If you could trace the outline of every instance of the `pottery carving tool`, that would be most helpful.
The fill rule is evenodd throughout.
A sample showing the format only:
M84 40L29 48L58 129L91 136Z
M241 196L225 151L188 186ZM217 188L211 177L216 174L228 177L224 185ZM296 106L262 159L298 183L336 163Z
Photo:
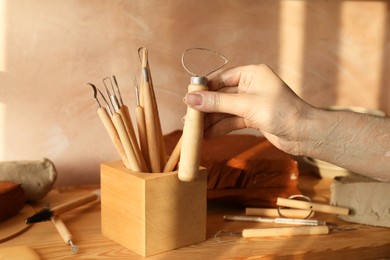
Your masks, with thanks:
M38 212L32 216L27 218L25 222L27 223L25 224L31 224L50 220L51 218L59 215L63 213L84 205L86 204L100 199L100 190L96 190L96 191L87 195L83 196L79 198L52 208L53 209L47 208L45 208Z
M323 204L315 203L307 201L303 201L299 200L282 198L277 198L277 206L289 207L292 208L308 210L316 211L326 213L341 215L348 215L349 213L349 209L344 207L340 207L327 205Z
M223 220L236 221L252 222L267 223L283 224L300 225L317 226L321 226L326 225L326 222L324 221L310 219L306 219L284 218L267 218L255 216L243 216L229 215L225 215Z
M245 238L262 237L272 237L287 236L310 235L317 235L328 234L329 232L329 227L325 225L326 226L305 226L289 227L267 228L248 229L244 229L242 232L242 236Z
M105 87L107 94L110 98L111 104L113 108L113 112L111 118L112 121L117 131L119 136L126 155L129 162L130 168L131 170L141 172L142 170L141 165L138 160L137 157L136 153L134 149L133 144L129 135L124 121L122 116L118 113L120 106L116 97L116 96L109 91L106 85L105 86Z
M140 48L142 55L141 81L141 85L144 109L145 121L148 150L151 168L151 171L155 173L161 172L162 168L161 165L160 150L160 143L158 135L158 128L156 124L158 115L156 109L152 87L150 79L151 79L148 67L148 63L147 48Z
M181 136L177 143L168 160L163 170L163 172L170 172L174 170L179 160L181 151L182 143L182 138Z
M117 131L114 125L106 108L101 105L97 96L98 92L101 96L105 102L109 110L109 105L103 94L93 84L89 83L86 84L90 85L93 89L94 93L94 97L98 105L97 114L98 112L99 117L105 128L119 155L126 168L130 168L130 165L128 161L127 156L124 149L121 141Z
M137 171L148 172L148 168L146 164L138 144L134 129L128 107L124 104L122 98L118 84L115 76L113 75L112 77L115 84L117 90L118 96L116 94L112 83L110 78L108 77L103 80L108 95L109 95L111 103L114 108L114 111L119 114L126 129L127 137L123 137L126 143L128 138L130 140L132 151L128 151L128 156L132 157L129 162L134 164L132 169ZM109 92L106 83L105 82L109 80L113 93ZM117 125L120 127L121 129L121 125Z
M183 130L182 145L180 156L180 162L178 172L178 176L181 181L193 181L196 177L199 170L201 146L203 138L204 119L203 118L204 114L188 106ZM205 48L190 48L183 52L182 57L182 64L184 69L191 75L190 84L188 87L188 93L195 91L208 91L207 82L207 76L217 70L225 66L228 61L225 57L220 54ZM200 76L190 71L185 64L185 55L191 50L197 50L210 52L212 54L221 57L224 61L222 65L206 74L204 76Z
M278 217L293 218L307 218L314 215L312 211L311 210L299 209L289 209L285 208L281 209L271 208L246 208L245 213L247 215L256 215L266 217L270 217L274 218Z
M51 220L64 242L70 246L71 250L73 253L77 253L78 251L78 247L74 244L72 235L64 223L61 218L57 217L51 217Z
M133 77L134 87L135 85L136 99L136 105L135 112L137 125L138 133L140 148L142 154L148 169L151 169L149 156L147 139L145 121L145 116L143 106L141 106L141 100L139 87L135 77Z
M318 235L329 234L330 228L326 226L301 226L287 227L265 228L256 228L244 229L241 231L232 231L234 232L226 231L220 231L216 233L214 238L218 238L222 236L229 235L238 235L244 238L274 237L292 236L309 235Z

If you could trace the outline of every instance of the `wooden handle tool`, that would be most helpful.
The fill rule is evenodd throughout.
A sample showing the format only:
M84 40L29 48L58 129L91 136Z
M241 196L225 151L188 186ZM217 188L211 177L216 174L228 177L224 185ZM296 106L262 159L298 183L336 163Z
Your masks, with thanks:
M53 216L57 216L63 213L76 208L84 205L90 202L92 202L98 199L100 199L100 191L95 191L97 192L94 192L79 198L63 204L56 206L51 209Z
M115 128L114 124L113 124L109 115L106 109L101 107L102 108L98 108L97 112L100 118L100 119L104 126L117 151L118 152L120 157L126 168L130 168L130 165L123 147L119 136L118 133Z
M170 172L174 170L179 160L181 151L182 142L182 138L181 136L177 143L164 168L163 172Z
M123 121L121 116L117 113L114 113L112 117L112 121L117 131L119 136L125 152L128 160L129 162L130 168L131 170L141 172L142 170L138 161L131 142L130 138L127 134L126 128Z
M178 178L182 181L193 181L196 177L199 170L200 158L201 146L203 138L204 117L203 113L192 108L188 106L184 126L182 139L182 147L180 157L180 162L178 172ZM203 77L191 77L191 83L188 87L188 93L195 91L201 91L208 90L207 85L207 78Z
M279 210L275 208L246 208L245 214L248 215L257 215L265 217L274 217L274 218L283 216L287 218L307 218L308 216L312 216L314 215L311 210L299 209L290 209L284 208Z
M150 85L147 80L144 85L144 106L145 122L147 138L148 147L150 163L152 172L157 173L161 172L160 147L159 149L160 145L158 135L158 130L156 126L156 115L153 103L153 98L151 91ZM148 78L147 73L147 68L143 68L145 74L144 78L146 79Z
M142 154L138 144L134 129L129 111L127 106L126 105L122 105L118 110L118 112L120 115L122 119L124 124L132 146L132 148L136 156L138 163L142 172L149 172L149 170Z
M52 217L51 220L64 242L70 246L73 253L77 253L78 252L78 248L73 242L73 238L70 232L62 220L58 217Z
M249 229L245 229L242 231L242 235L244 238L265 237L273 237L286 236L309 235L313 235L328 234L329 232L329 227L327 226L300 226L298 227L287 227L269 228Z
M279 198L277 200L277 205L280 206L288 207L292 208L310 210L326 213L341 215L348 215L349 213L349 209L344 207L331 206L329 205L322 204L310 202L291 199Z

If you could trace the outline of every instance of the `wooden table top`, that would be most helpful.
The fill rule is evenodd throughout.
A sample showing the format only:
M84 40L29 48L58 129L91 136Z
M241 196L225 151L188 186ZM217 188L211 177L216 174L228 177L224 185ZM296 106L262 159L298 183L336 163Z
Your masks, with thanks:
M336 223L341 227L352 227L357 229L348 231L332 231L327 235L320 235L289 237L257 238L245 239L237 235L222 236L216 239L215 234L219 231L239 231L246 228L273 226L272 224L224 221L222 216L227 214L244 215L245 208L231 208L223 206L209 204L207 219L207 240L201 243L185 247L148 257L148 259L271 259L279 258L310 259L329 259L334 256L338 259L385 259L390 259L390 229L349 223L339 220L334 215L316 213L315 219L319 219ZM95 259L99 258L114 259L143 259L139 255L115 243L102 235L100 227L100 204L96 202L62 214L62 218L73 236L74 243L79 247L79 251L76 255L70 251L70 247L64 243L51 222L38 223L13 239L0 243L0 247L17 246L25 245L30 247L36 251L42 259ZM302 176L300 182L302 193L311 197L313 201L321 203L329 203L329 189L330 181L318 179L308 176ZM36 210L41 209L44 202L50 202L52 206L68 201L89 193L99 187L95 186L87 187L83 186L52 191L40 204L33 205Z

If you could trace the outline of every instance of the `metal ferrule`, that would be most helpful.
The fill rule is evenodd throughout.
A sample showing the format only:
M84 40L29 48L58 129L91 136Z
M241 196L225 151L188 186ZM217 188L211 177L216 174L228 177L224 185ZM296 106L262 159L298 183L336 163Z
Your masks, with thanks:
M207 78L203 76L192 76L191 79L191 84L197 85L201 85L206 86L207 84Z

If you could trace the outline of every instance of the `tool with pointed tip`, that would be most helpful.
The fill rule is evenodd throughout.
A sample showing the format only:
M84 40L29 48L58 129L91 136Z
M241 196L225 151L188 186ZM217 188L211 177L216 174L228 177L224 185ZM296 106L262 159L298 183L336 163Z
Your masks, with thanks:
M182 146L180 156L180 160L178 172L178 176L181 181L194 181L199 170L201 145L203 138L203 130L204 124L203 113L196 110L188 106L184 126L182 138ZM192 75L188 89L188 93L195 91L204 91L208 90L207 83L207 76L226 65L228 61L223 55L205 48L190 48L183 52L182 57L182 64L185 70ZM206 51L223 59L223 64L203 76L200 76L192 72L186 67L184 59L186 54L191 50Z
M111 118L112 121L118 133L121 142L123 147L128 161L130 166L129 169L140 172L143 171L140 162L139 162L134 148L133 143L127 129L126 124L123 118L119 112L120 106L117 98L115 93L111 93L106 84L105 87L107 94L110 98L111 104L113 108L113 112ZM105 80L102 81L105 83Z
M145 116L143 107L141 106L141 102L140 91L138 83L134 75L133 76L133 83L135 87L136 99L136 106L135 110L136 118L138 133L140 148L142 154L148 169L151 169L150 160L148 150L147 136L145 122Z
M131 155L135 154L136 159L138 163L138 166L142 172L148 172L149 170L146 164L143 156L139 147L132 122L129 110L127 106L123 102L119 86L115 76L113 74L112 78L116 87L117 91L115 91L112 83L111 78L108 77L103 80L107 93L112 101L112 104L115 108L115 112L119 114L122 119L124 125L126 129L127 135L130 141L133 152ZM106 84L107 79L109 80L113 94L109 92Z
M98 105L97 114L98 114L100 119L117 151L120 157L126 168L130 168L130 165L128 161L127 156L124 149L121 141L117 131L110 117L109 112L111 115L111 111L108 103L106 99L99 89L97 89L95 85L91 83L86 83L89 85L93 88L94 93L94 97ZM99 101L98 96L98 92L106 104L107 108L103 107Z
M57 230L64 242L70 246L71 250L73 253L77 253L78 251L78 247L74 244L72 235L64 223L61 218L57 217L51 217L51 220Z
M145 123L149 157L150 161L151 171L155 173L161 172L162 168L160 153L161 151L161 140L160 135L163 135L159 132L162 128L158 126L159 121L157 107L154 94L148 62L148 53L146 48L139 48L139 54L142 54L141 59L142 65L141 72L140 93L142 100L143 107L145 118Z
M79 198L52 208L53 209L47 208L45 208L35 214L31 216L26 219L26 224L31 224L50 220L51 218L59 215L63 213L76 208L97 200L100 199L100 190L97 190L94 192Z

